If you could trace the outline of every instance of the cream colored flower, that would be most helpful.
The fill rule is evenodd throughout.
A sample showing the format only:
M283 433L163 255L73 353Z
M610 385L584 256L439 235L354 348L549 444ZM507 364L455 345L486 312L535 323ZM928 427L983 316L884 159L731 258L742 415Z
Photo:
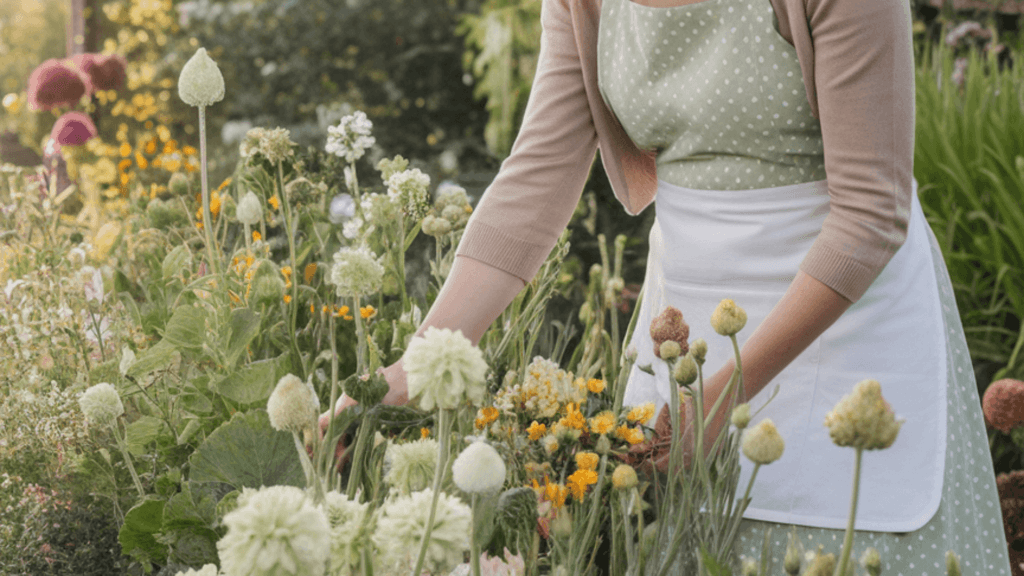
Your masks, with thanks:
M750 408L748 403L743 403L735 408L731 416L731 421L733 425L742 430L748 425L751 417L750 414Z
M403 494L409 494L426 488L432 484L434 477L438 453L438 441L430 438L424 438L399 444L389 442L385 454L385 472L384 480Z
M634 468L626 464L621 464L617 466L612 475L612 483L614 488L621 490L627 490L638 485L638 478Z
M300 432L307 428L312 426L319 412L319 400L314 388L311 384L292 374L287 374L279 380L267 403L267 410L271 424L276 430L290 432Z
M896 421L890 406L881 395L880 383L876 380L867 379L855 385L853 393L843 397L825 417L824 425L829 428L831 438L836 445L871 450L888 448L893 444L901 427L905 420Z
M745 431L742 438L742 451L750 460L758 464L769 464L777 460L783 455L785 443L771 419L765 419L755 426Z
M178 82L179 96L181 100L192 106L209 106L224 99L225 87L224 80L218 66L208 55L205 49L201 47L196 52L184 65L180 74Z
M258 224L262 218L262 208L260 200L253 191L248 191L244 197L239 202L236 209L236 218L240 223L252 226Z
M435 408L454 409L467 397L475 407L483 404L486 388L485 377L488 369L481 350L459 331L429 327L422 337L413 337L403 357L403 363L407 376L408 393L410 398L420 397L419 405L421 409L429 411Z
M681 351L680 345L676 342L671 340L667 340L660 345L660 358L667 361L674 359L680 355Z
M476 441L471 444L457 457L452 465L452 476L455 483L462 491L469 493L479 493L494 492L500 489L504 484L506 473L505 463L495 449L487 443L482 441Z
M88 422L103 427L113 426L117 418L124 413L124 407L117 391L110 383L101 383L88 388L79 399L79 404Z
M373 539L381 555L374 559L381 563L375 573L409 574L413 568L421 547L434 493L430 488L383 503ZM453 567L462 563L464 551L470 547L469 537L472 526L472 513L469 507L455 497L440 492L438 499L423 569L432 574L448 574Z
M362 296L372 294L381 289L385 271L383 266L366 245L357 248L343 247L333 255L334 263L331 268L328 282L335 285L337 296L342 297L353 297L357 295Z
M697 338L692 344L690 349L695 361L699 366L703 365L706 359L708 348L706 340L702 338Z
M719 304L714 311L711 318L711 323L714 330L718 333L724 336L734 335L744 327L747 321L747 313L731 299L724 299Z
M368 546L373 546L370 538L372 531L366 516L369 508L369 504L348 499L347 495L333 491L326 493L324 506L331 533L330 555L332 576L354 576L362 573L358 570L362 552Z

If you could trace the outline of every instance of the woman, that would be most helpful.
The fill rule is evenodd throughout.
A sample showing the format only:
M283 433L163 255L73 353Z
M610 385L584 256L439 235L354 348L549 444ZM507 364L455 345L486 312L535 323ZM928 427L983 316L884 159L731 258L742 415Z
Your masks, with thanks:
M732 298L749 313L748 327L737 335L742 351L745 401L775 423L787 443L783 458L759 471L737 540L737 553L759 559L764 530L772 527L771 564L780 570L790 525L796 525L804 548L839 552L849 511L854 452L832 445L823 422L825 413L861 379L877 379L898 416L907 419L894 446L863 457L855 555L874 545L886 574L941 574L947 548L959 554L964 574L1010 575L1007 549L982 414L960 321L941 254L921 211L912 174L914 139L914 68L909 3L898 0L543 0L541 48L535 80L521 129L511 153L478 205L461 241L451 274L417 335L430 326L460 330L475 343L539 269L572 216L598 147L615 194L631 216L656 204L642 308L634 338L639 364L652 363L656 376L632 370L625 403L657 402L662 408L669 399L665 364L655 359L648 329L652 317L671 304L682 311L694 337L709 341L704 404L707 413L733 371L731 345L710 330L709 314L722 298ZM400 361L386 370L391 405L408 402ZM709 442L728 425L724 409L710 424ZM741 458L740 490L746 487L752 464ZM343 396L339 410L355 403Z

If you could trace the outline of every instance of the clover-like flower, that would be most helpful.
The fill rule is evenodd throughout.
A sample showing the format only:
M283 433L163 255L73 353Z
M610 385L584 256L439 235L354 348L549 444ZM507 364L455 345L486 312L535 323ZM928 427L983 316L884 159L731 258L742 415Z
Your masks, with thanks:
M117 418L124 413L124 407L116 389L110 383L99 383L87 389L78 401L82 411L88 422L103 427L113 426Z
M783 454L785 443L771 419L765 419L755 426L745 431L742 438L742 452L753 462L764 465L769 464L779 459Z
M429 176L414 168L393 174L387 179L388 195L401 206L404 213L415 219L422 219L428 211L430 197L428 189L430 182Z
M81 97L92 90L88 78L60 59L48 59L35 68L28 79L28 98L29 108L33 110L49 110L58 106L72 105L78 102Z
M330 555L332 576L351 576L362 573L355 569L360 565L362 551L368 546L373 546L370 537L373 531L367 518L369 504L351 500L344 494L332 491L326 494L324 506L330 529Z
M326 514L320 507L315 506L301 489L291 486L272 486L258 489L244 488L237 501L237 507L223 517L223 522L227 529L227 534L216 543L223 571L228 574L246 574L252 576L277 576L283 574L322 576L325 572L327 558L330 552L330 528Z
M453 480L460 489L469 493L481 493L497 491L504 485L506 470L504 462L496 450L490 445L483 441L476 441L463 450L455 460L452 466Z
M244 197L239 201L236 210L236 218L240 223L252 226L259 223L262 218L262 206L258 197L252 191L248 191Z
M420 398L419 404L422 410L432 410L436 407L453 410L466 397L477 407L483 404L486 389L485 378L488 367L483 357L482 351L459 331L429 327L422 337L412 338L402 360L407 376L409 398Z
M192 106L209 106L224 99L225 89L224 79L218 66L209 56L205 48L200 47L183 67L179 77L178 84L179 96L181 100Z
M287 129L278 127L269 130L261 127L249 129L239 146L240 157L251 160L260 155L272 164L276 164L294 155L294 149L295 143L290 140L290 133Z
M662 358L660 350L662 343L670 340L680 344L680 355L686 354L690 348L687 341L689 334L689 326L684 320L681 311L674 307L670 306L653 319L650 326L650 333L654 346L654 353L658 358Z
M882 397L879 381L869 379L862 381L855 385L853 393L843 397L825 417L824 425L829 428L831 438L836 445L871 450L888 448L893 444L901 427L905 420L896 421L891 406Z
M64 114L55 122L51 132L51 136L61 147L81 145L98 134L97 128L89 116L81 112L73 111Z
M339 297L351 297L371 294L381 289L385 270L376 257L365 245L358 248L344 247L334 254L334 263L331 269L328 281L336 286L336 292Z
M731 299L723 299L716 308L713 313L711 319L711 323L714 330L718 333L724 336L730 336L739 332L745 325L747 321L747 313Z
M267 409L272 427L279 431L294 432L300 432L313 424L319 411L319 399L313 387L309 382L305 382L293 374L288 374L281 378L268 400Z
M1005 433L1009 433L1012 429L1024 424L1024 381L1006 378L991 382L984 392L982 403L985 418L991 426Z
M373 540L381 553L378 559L383 573L409 573L413 568L421 548L434 494L430 488L383 503ZM440 492L438 499L423 569L433 574L447 574L456 565L462 563L464 551L470 547L469 539L472 526L472 513L469 507L455 497Z
M326 152L345 158L350 163L362 157L365 151L375 144L375 138L371 135L372 123L363 111L356 111L355 113L342 118L338 126L328 126L328 136L325 148Z
M399 444L395 443L388 443L385 454L385 471L384 480L403 494L408 494L422 490L430 486L433 482L438 454L438 441L430 438L423 438L418 440Z

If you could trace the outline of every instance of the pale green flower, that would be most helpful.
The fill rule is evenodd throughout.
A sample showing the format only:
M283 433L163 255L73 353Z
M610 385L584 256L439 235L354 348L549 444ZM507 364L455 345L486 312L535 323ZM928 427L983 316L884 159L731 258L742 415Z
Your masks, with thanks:
M178 80L179 98L191 106L209 106L224 99L225 86L223 77L216 63L209 57L205 48L200 47L196 52L186 63L183 67Z
M451 330L429 327L422 337L413 337L402 359L407 376L408 393L410 398L420 397L420 408L429 411L435 408L453 409L467 397L477 408L482 405L486 391L485 378L488 367L483 358L482 351L458 330L454 334Z
M385 481L403 494L407 494L419 491L431 485L433 481L438 455L438 441L430 438L424 438L415 441L398 444L389 442L385 454Z
M750 408L748 403L742 403L733 410L731 417L731 423L739 429L744 429L749 423L751 417L750 412Z
M742 437L742 451L750 460L758 464L769 464L779 459L784 451L784 441L771 419L765 419L752 428L745 430Z
M324 576L330 545L330 528L325 512L314 505L301 489L291 486L272 486L258 489L244 488L233 511L224 516L223 522L227 529L227 534L216 543L223 571L228 575L242 574L253 576L277 576L285 574L299 576Z
M290 131L281 127L268 130L258 126L248 131L239 148L240 156L247 159L253 159L258 155L263 157L274 165L294 155L293 143L289 137Z
M431 236L438 237L448 233L452 230L451 222L443 218L439 218L428 214L422 221L421 230L424 234Z
M376 292L382 288L385 270L376 257L365 245L358 248L344 247L334 254L334 262L328 280L332 284L336 285L336 292L339 297L348 297L368 295Z
M896 421L892 410L881 394L880 383L876 380L867 379L855 385L853 393L843 397L830 412L826 414L824 425L829 428L831 438L836 445L872 450L888 448L893 444L900 429L905 420Z
M455 484L464 492L475 493L493 492L499 490L504 484L506 473L505 463L495 449L487 443L481 440L472 443L458 455L452 466L452 473Z
M256 194L249 190L244 197L239 201L236 210L236 218L240 223L252 226L258 224L262 218L263 213L261 203Z
M711 318L711 323L714 330L718 333L724 336L734 335L744 327L747 321L747 313L731 299L724 299L719 304L714 311Z
M200 570L190 569L184 572L179 571L175 576L219 576L218 570L216 564L206 564Z
M700 366L703 366L707 355L708 347L706 340L702 338L698 338L691 344L690 350L696 363Z
M673 376L679 385L688 386L697 380L698 376L698 368L691 353L688 353L678 359L673 371ZM664 358L664 349L667 344L674 344L678 347L676 342L669 340L662 344L662 354Z
M390 570L394 573L410 574L418 557L433 498L433 490L428 489L388 501L383 504L373 540L381 554L378 558L382 570ZM438 499L434 520L423 568L433 574L448 574L454 566L462 563L464 551L469 548L472 525L472 513L469 507L455 497L440 492Z
M305 382L293 374L287 374L279 380L267 403L267 410L272 427L276 430L290 432L300 432L312 426L319 412L319 400L314 388L309 382Z
M363 111L356 111L355 113L342 118L338 126L328 126L328 136L325 148L326 152L345 158L347 162L351 163L363 156L365 151L375 144L375 138L371 136L372 124Z
M429 176L414 168L393 174L385 182L388 188L388 196L398 203L406 214L417 220L425 216L429 208L430 195L428 189L430 183Z
M660 358L667 361L677 358L681 352L681 347L678 342L668 340L661 343L660 350Z
M117 418L124 413L124 406L115 387L108 383L101 383L88 388L79 399L79 405L88 422L103 427L113 426Z
M370 538L371 531L367 525L368 504L349 499L345 494L332 491L325 494L325 509L331 533L330 563L332 576L349 576L360 573L358 569L362 552L366 546L372 545Z

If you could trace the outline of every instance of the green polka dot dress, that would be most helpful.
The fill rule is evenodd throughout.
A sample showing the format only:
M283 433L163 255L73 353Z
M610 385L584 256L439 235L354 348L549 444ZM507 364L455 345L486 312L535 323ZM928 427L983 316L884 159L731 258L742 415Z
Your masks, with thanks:
M770 0L711 0L670 8L646 7L627 0L603 0L598 45L598 75L601 94L628 134L640 148L657 150L658 179L680 187L704 190L753 190L825 180L824 152L819 121L811 114L795 49L781 36ZM990 452L977 387L948 273L934 234L928 229L935 274L939 289L946 343L947 403L947 439L941 502L934 516L914 532L856 531L852 558L859 559L869 546L879 550L883 576L944 576L946 551L951 549L959 556L963 575L1010 576L1010 567ZM845 530L795 525L743 518L734 544L737 557L760 559L765 534L769 531L769 574L782 576L789 531L794 527L805 552L840 553ZM836 496L849 503L850 493Z

